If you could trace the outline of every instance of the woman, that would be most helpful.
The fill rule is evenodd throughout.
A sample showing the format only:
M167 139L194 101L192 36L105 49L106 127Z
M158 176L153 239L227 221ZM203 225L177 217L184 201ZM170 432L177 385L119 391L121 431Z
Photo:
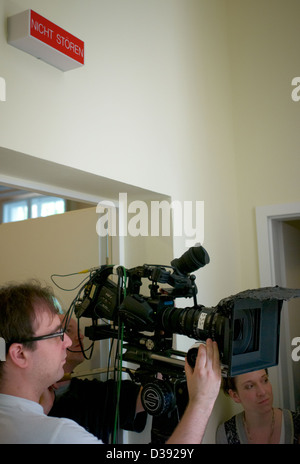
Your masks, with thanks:
M223 379L223 390L237 403L243 405L244 411L234 416L229 420L219 426L217 431L216 442L220 444L269 444L298 443L300 420L299 414L273 407L273 397L272 386L269 380L267 370L261 370L239 375L233 378L229 378Z

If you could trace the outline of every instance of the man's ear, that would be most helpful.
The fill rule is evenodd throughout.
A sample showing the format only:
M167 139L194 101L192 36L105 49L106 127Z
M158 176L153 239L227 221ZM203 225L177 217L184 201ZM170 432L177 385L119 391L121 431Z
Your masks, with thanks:
M28 360L27 351L26 351L21 343L12 343L12 344L9 348L9 349L8 353L10 357L12 362L16 365L21 368L26 368L28 365Z
M228 392L230 396L233 400L234 401L237 403L241 403L241 401L237 392L231 389L229 389Z

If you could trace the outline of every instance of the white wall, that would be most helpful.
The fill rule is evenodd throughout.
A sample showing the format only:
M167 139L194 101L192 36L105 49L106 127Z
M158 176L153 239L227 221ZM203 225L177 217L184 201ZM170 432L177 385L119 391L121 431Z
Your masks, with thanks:
M203 288L211 305L228 292L236 291L238 278L237 231L235 172L231 120L231 100L225 14L227 4L219 0L184 2L180 0L151 1L127 0L74 2L69 0L48 2L39 0L16 2L6 0L2 5L2 22L8 16L30 7L84 40L86 45L86 64L83 68L63 73L7 44L4 26L0 35L4 66L0 71L7 82L7 101L1 106L0 123L1 127L0 146L79 169L91 173L169 195L175 200L205 200L205 243L212 256L212 263L205 273ZM184 240L175 239L175 251L177 255L185 251ZM222 70L222 86L218 85L220 69ZM225 263L230 265L230 274Z
M226 3L219 1L146 0L121 0L75 2L70 0L49 2L38 0L14 2L7 0L1 3L1 21L4 26L6 17L30 7L86 42L86 64L83 68L64 73L6 44L5 27L0 30L0 42L3 53L3 66L0 71L7 83L7 101L1 106L0 121L0 146L111 179L169 195L175 200L205 200L205 244L211 256L211 264L199 274L199 301L207 305L214 305L223 297L239 289L238 244L234 155L233 151L231 117L231 100L225 15ZM179 237L174 239L174 256L180 256L185 250L185 239ZM214 433L212 429L209 440L213 441ZM220 87L220 71L223 75Z
M0 147L79 170L96 180L98 176L163 194L179 200L205 200L204 244L211 257L211 264L197 273L200 303L213 306L222 298L243 289L259 285L254 210L255 205L299 199L298 174L299 170L298 137L299 106L290 99L292 77L298 74L299 41L298 34L299 2L291 0L100 0L75 1L44 0L3 0L0 5L0 44L2 56L0 73L7 81L7 101L0 104ZM6 17L28 8L33 9L85 41L86 47L86 63L83 68L64 73L6 44ZM222 399L217 404L205 441L213 441L215 423L229 415ZM185 251L184 237L174 238L174 257ZM81 186L81 192L92 189L85 174ZM92 195L97 196L97 183L93 183ZM34 170L29 174L34 181Z
M205 244L212 256L211 265L201 275L201 298L207 295L205 303L214 304L228 292L234 292L238 287L237 220L234 158L231 127L231 100L225 15L227 5L222 1L182 1L93 1L81 2L65 1L62 8L61 2L22 1L18 3L6 0L2 7L3 24L7 16L30 7L82 38L86 44L86 64L84 68L63 73L7 44L4 27L0 38L3 49L5 66L1 71L7 82L7 100L1 107L1 146L148 189L171 195L173 200L205 200ZM178 238L174 242L176 256L185 251L184 241ZM219 70L222 69L222 87L219 86Z
M299 58L300 46L298 38L298 20L300 13L300 2L296 0L233 0L228 2L229 39L232 73L234 132L238 189L239 213L239 233L241 244L242 288L259 286L257 245L255 219L255 207L260 206L299 202L300 197L299 179L298 175L300 167L299 144L300 103L292 100L292 79L300 75L299 66Z

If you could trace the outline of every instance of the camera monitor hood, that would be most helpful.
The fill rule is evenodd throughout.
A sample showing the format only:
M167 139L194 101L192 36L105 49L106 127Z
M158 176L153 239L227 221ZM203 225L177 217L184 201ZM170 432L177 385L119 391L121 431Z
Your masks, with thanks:
M228 331L229 336L229 340L223 339L223 347L224 357L223 361L228 365L228 373L233 376L251 371L270 367L278 364L280 333L280 318L283 301L300 296L300 289L290 289L279 287L267 287L257 289L244 291L220 301L218 308L219 313L228 316L228 323L230 327Z

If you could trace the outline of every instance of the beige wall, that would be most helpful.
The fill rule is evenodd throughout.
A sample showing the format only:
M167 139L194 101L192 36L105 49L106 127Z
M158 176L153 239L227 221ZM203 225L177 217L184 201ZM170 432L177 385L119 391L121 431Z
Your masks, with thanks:
M299 2L291 0L111 0L76 2L69 0L25 0L19 1L3 0L0 5L0 44L2 56L0 73L7 81L7 101L0 104L0 147L6 148L81 170L86 173L157 192L179 200L203 200L205 204L205 245L211 257L211 264L197 273L200 303L214 306L222 297L259 284L255 223L255 205L299 201L299 133L298 128L300 105L291 100L291 79L299 74L299 45L298 34ZM86 44L86 63L83 68L64 73L6 44L6 17L30 7L83 39ZM226 402L220 396L205 441L213 442L215 424L229 415ZM174 238L174 257L185 251L185 239ZM92 189L87 176L83 176L81 192ZM14 168L5 157L6 169L13 173ZM92 195L98 196L96 183ZM0 152L0 175L2 169Z
M5 224L0 224L0 239L1 263L5 263L0 270L0 280L1 284L11 281L21 281L32 278L52 286L57 296L62 303L64 310L68 309L78 290L73 292L63 291L56 287L51 280L51 274L66 274L75 273L99 265L99 238L95 232L96 216L95 208L88 208L83 210L65 213L65 214ZM84 274L67 278L55 278L58 285L64 288L73 288L83 280Z
M59 215L22 221L0 225L0 252L1 258L0 281L1 285L11 282L22 282L31 279L36 279L44 285L48 285L52 287L62 306L63 310L67 311L80 288L70 291L61 289L71 289L80 286L87 274L83 274L66 277L53 277L57 287L50 278L54 274L61 275L75 273L99 265L99 238L95 232L96 216L95 208L88 208ZM85 362L84 370L99 367L99 344L96 342L93 360ZM82 318L79 323L83 334L84 332L84 325L91 325L88 319ZM90 342L86 340L85 348L89 346Z
M299 62L298 20L300 13L300 3L296 0L255 0L247 1L231 0L229 4L228 17L232 72L235 153L237 173L239 208L239 219L242 267L242 286L256 287L259 283L255 219L255 206L298 202L300 198L299 175L300 166L299 145L300 102L294 102L291 97L292 91L292 79L300 75Z

